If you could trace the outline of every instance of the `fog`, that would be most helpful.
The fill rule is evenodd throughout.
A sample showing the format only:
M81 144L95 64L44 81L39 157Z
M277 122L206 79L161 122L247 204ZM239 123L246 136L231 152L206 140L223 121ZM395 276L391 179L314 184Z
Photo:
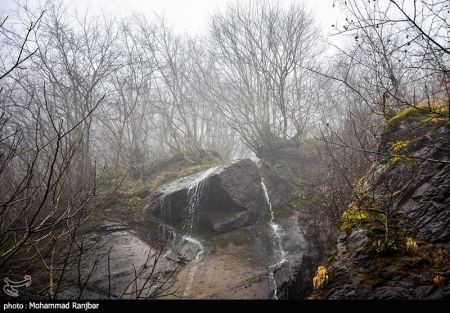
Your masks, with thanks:
M449 99L448 73L450 68L449 5L446 1L417 1L413 11L407 1L280 0L216 1L125 1L114 0L39 1L21 2L1 0L0 19L0 273L7 275L25 270L42 271L41 286L29 294L47 298L64 298L61 286L72 280L83 259L91 266L97 262L83 255L84 234L100 227L96 223L105 220L102 204L126 200L131 204L141 190L147 196L163 184L229 162L249 158L262 167L266 166L293 186L292 194L301 199L315 199L320 222L328 225L327 240L334 243L342 212L355 197L355 183L374 162L385 124L402 110L426 103L432 109ZM320 190L320 198L301 194L309 188ZM81 297L84 286L78 270ZM277 196L269 187L268 198ZM187 189L197 191L198 182ZM314 160L314 166L304 165L309 161Z

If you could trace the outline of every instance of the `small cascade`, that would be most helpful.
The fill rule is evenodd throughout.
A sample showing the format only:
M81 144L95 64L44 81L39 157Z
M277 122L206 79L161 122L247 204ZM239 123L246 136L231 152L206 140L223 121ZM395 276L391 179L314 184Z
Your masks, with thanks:
M271 268L268 275L270 286L274 292L273 297L274 300L278 300L277 288L277 284L275 279L273 270Z
M194 277L196 273L199 262L200 262L204 252L204 249L201 243L196 239L192 237L188 236L184 236L183 239L189 242L198 247L198 251L194 260L193 261L193 266L189 273L188 274L186 285L183 296L186 297L190 296L190 293L192 289L194 280Z
M176 245L179 238L179 235L173 227L164 224L160 224L159 227L160 232L166 243L167 250L166 251L163 256L163 258L166 258L172 253L173 249Z
M188 274L188 278L184 292L184 296L189 296L193 286L194 278L199 264L202 258L204 251L203 246L200 241L196 239L191 236L195 219L196 214L202 205L202 199L205 186L207 182L207 178L214 172L216 168L210 168L192 182L192 183L189 187L187 194L187 205L184 213L183 230L186 235L182 238L189 242L198 247L198 251L195 258L193 262L192 268Z
M270 215L270 219L269 224L274 238L275 244L276 249L277 259L276 263L270 266L269 280L273 286L274 290L274 299L278 299L277 292L277 287L275 279L273 272L283 264L287 261L286 253L282 245L282 235L281 237L282 230L280 226L274 222L274 215L272 207L266 186L263 180L261 180L261 186L263 190L265 198L269 208Z
M160 209L160 214L159 219L164 220L166 216L170 215L171 206L170 195L163 195L160 199L159 201L161 210ZM161 224L160 223L159 228L159 229L161 233L164 240L174 238L176 233L175 232L173 228L167 225Z
M187 205L185 209L184 214L183 229L186 234L191 234L193 227L196 213L201 206L202 197L203 193L206 183L208 177L214 172L215 168L211 168L204 172L202 175L195 179L189 187L187 194Z
M204 253L204 248L200 241L192 236L196 215L201 208L202 204L204 190L209 176L213 173L216 168L211 168L192 181L187 191L186 198L186 206L183 212L183 220L181 233L177 232L173 227L163 224L159 224L159 230L167 244L167 249L162 258L170 258L173 251L180 251L180 248L187 244L194 247L196 253L191 262L192 266L188 273L183 295L187 297L191 296L191 291L194 284L195 275ZM161 220L170 215L171 206L170 195L163 195L160 200L160 216Z
M176 244L177 239L178 235L174 228L168 225L160 223L159 226L159 231L164 241L165 241L167 250L163 256L163 258L167 258L171 253ZM160 216L160 220L164 220L165 215L170 214L171 204L170 199L170 195L163 195L160 200L160 209L161 207Z

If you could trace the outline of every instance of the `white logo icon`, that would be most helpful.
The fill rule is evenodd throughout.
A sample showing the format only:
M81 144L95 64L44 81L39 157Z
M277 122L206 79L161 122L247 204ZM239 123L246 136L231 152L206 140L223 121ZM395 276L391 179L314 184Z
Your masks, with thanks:
M19 292L16 288L24 287L29 287L31 284L31 276L29 275L24 275L24 280L20 281L13 281L8 278L4 279L5 284L3 287L4 292L8 295L12 297L17 297L19 296Z

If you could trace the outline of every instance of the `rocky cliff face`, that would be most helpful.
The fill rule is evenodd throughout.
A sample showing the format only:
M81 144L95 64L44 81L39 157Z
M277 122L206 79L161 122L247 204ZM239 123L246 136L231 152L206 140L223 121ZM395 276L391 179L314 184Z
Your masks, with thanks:
M411 108L400 113L389 121L378 150L378 157L368 174L359 181L358 198L343 214L342 232L339 238L335 253L328 265L329 281L324 290L316 291L311 298L344 299L423 299L450 298L450 121L441 115L424 110Z

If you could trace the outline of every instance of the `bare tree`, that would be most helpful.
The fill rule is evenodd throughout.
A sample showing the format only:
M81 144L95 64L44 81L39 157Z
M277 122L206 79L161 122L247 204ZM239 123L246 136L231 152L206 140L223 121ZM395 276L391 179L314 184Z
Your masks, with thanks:
M306 126L310 121L312 113L306 93L310 82L305 67L312 67L317 53L316 39L317 33L310 15L300 6L292 4L284 8L277 2L261 1L251 1L246 4L237 3L230 5L224 13L219 13L213 16L211 22L210 52L211 64L203 70L206 97L232 128L238 132L242 139L257 155L261 155L279 140L288 140L298 141L306 135Z
M355 1L335 1L342 8L347 16L342 25L333 25L337 30L336 35L347 34L355 41L353 45L339 50L347 59L345 72L335 78L343 82L377 113L381 113L389 119L396 110L409 106L415 106L423 101L430 102L444 98L448 103L448 84L444 82L448 72L449 62L448 29L449 25L447 1L431 1L425 0L417 1L388 0L367 2Z

